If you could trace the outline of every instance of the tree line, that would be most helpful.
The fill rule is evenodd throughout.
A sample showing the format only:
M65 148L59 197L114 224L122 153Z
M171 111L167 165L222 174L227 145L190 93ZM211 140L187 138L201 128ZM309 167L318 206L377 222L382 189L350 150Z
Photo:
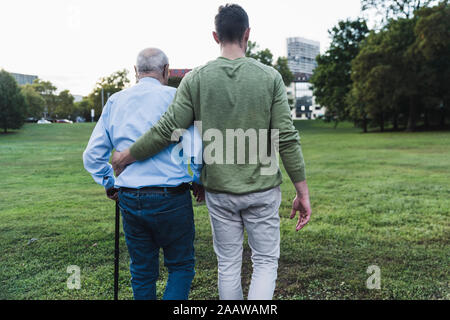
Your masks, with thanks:
M318 65L311 79L314 94L318 103L326 107L326 120L334 121L337 126L339 121L352 121L366 132L371 128L402 130L414 131L420 128L445 127L450 115L450 8L448 1L390 0L362 0L362 11L373 10L381 17L375 30L369 29L364 19L349 20L341 21L329 31L331 38L330 48L323 54L317 57Z
M64 119L75 120L79 117L85 119L91 119L91 109L95 109L95 120L101 115L103 105L109 96L125 88L131 82L128 78L128 71L124 69L115 72L110 75L99 80L90 94L84 97L81 101L75 102L74 96L67 90L63 90L57 93L57 87L50 82L38 78L31 84L19 86L14 78L6 71L0 69L0 126L4 133L9 129L19 129L28 118L34 120L43 118L51 120L60 119Z
M68 118L70 119L72 115L76 114L76 109L74 103L74 98L67 89L56 94L56 87L50 82L37 79L31 84L19 86L13 76L4 70L0 70L0 127L6 134L8 129L19 129L23 124L27 118L39 119L45 116L49 117Z

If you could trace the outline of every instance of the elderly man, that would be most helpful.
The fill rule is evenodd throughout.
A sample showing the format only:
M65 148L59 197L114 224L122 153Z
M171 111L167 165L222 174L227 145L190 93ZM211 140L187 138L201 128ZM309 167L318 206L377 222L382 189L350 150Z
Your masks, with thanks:
M163 248L165 265L168 269L169 275L163 298L169 300L183 300L188 298L191 282L194 276L194 229L193 210L189 184L193 179L195 188L194 192L199 202L203 196L199 180L201 169L201 139L193 126L183 135L179 144L169 146L149 159L130 165L125 172L115 179L112 168L108 162L113 149L124 150L131 146L138 138L156 124L167 109L175 95L176 89L167 86L169 67L167 56L160 49L150 48L139 52L135 68L138 84L110 96L83 155L84 166L97 183L105 187L108 197L114 200L118 197L123 219L123 227L130 258L131 282L135 299L144 300L156 299L156 284L159 274L159 250ZM181 161L177 156L190 160L194 178L189 175L186 161Z

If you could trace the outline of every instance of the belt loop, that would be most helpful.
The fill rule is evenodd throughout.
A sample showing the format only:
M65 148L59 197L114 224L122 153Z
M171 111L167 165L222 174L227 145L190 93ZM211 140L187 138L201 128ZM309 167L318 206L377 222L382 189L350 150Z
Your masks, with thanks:
M138 206L138 211L141 211L141 189L137 189L137 196L138 200L137 198Z

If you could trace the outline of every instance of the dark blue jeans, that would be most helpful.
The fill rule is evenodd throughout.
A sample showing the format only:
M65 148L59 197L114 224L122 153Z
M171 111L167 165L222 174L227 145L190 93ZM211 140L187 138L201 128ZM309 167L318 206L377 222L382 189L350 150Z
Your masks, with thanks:
M193 245L195 233L191 195L189 191L177 194L172 194L165 192L158 193L139 190L126 191L119 190L119 201L123 219L123 227L130 258L130 268L133 293L136 300L156 300L156 282L159 276L159 252L162 247L164 255L164 264L168 269L169 274L163 300L188 300L191 283L195 274L194 267L195 262Z

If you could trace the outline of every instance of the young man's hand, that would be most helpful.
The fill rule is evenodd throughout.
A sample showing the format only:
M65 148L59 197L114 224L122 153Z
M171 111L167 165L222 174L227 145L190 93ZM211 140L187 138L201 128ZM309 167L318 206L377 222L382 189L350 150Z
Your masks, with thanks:
M299 214L298 222L296 226L296 231L298 232L306 226L310 220L311 214L311 208L309 196L309 190L306 181L295 183L297 195L293 202L290 218L291 219L295 218L297 210Z
M117 201L118 199L118 189L117 189L113 187L108 189L107 188L106 193L107 197L112 200Z
M203 186L196 183L193 183L192 186L193 194L196 199L197 202L201 202L205 201L205 190Z
M136 161L131 155L129 151L129 149L126 150L122 152L116 151L115 151L112 158L111 162L114 172L117 178L122 172L123 172L126 166Z

